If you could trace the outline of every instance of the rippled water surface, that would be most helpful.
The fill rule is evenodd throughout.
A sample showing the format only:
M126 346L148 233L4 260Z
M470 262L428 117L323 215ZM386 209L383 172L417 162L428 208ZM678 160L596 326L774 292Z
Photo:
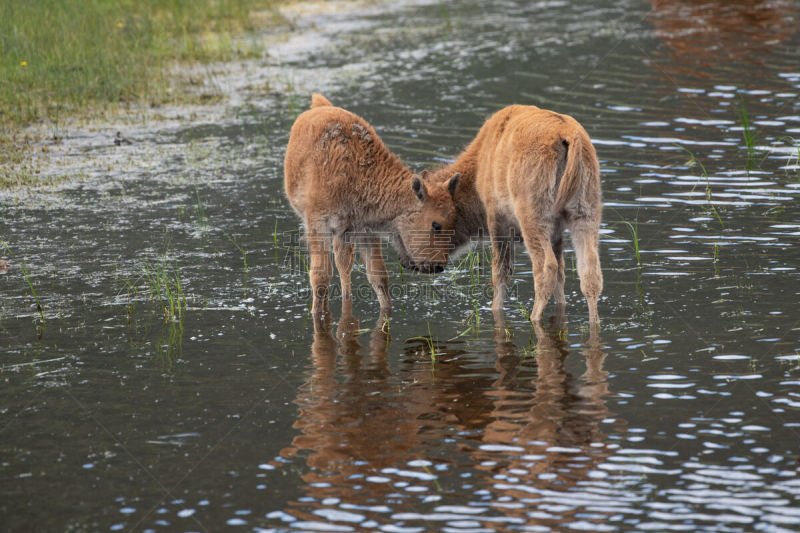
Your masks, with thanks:
M237 99L222 119L187 121L140 132L130 147L87 139L63 157L79 178L52 192L5 195L0 201L0 233L15 254L0 278L0 523L3 530L99 531L258 530L291 531L800 531L800 274L800 166L800 39L797 2L655 2L425 2L298 18L294 36L266 58L242 66L245 80L273 78L287 88ZM289 127L315 90L370 121L388 145L415 169L453 159L491 113L510 103L532 104L573 115L587 128L601 159L605 205L601 250L605 281L599 330L591 330L568 250L566 314L548 306L544 326L534 330L520 310L532 304L531 262L520 248L504 318L491 316L488 249L434 277L392 271L395 313L385 324L360 266L352 312L333 299L334 323L313 329L297 219L282 194L282 163ZM160 264L166 250L166 270L179 272L189 308L181 322L163 323L163 309L149 301L143 269ZM26 266L46 317L45 329L19 266ZM743 109L754 140L746 147Z

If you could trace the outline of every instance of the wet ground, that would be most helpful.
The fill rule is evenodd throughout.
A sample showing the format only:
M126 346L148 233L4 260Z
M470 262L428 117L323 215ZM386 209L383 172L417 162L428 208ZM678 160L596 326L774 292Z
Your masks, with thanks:
M0 200L0 234L15 255L0 251L8 266L0 276L0 529L67 531L498 531L800 531L800 300L799 248L800 40L797 2L706 2L700 7L665 1L574 4L563 2L428 2L299 17L292 38L274 46L271 57L230 67L215 83L238 98L205 114L174 111L165 122L114 124L135 142L115 146L110 135L71 131L45 171L75 175L56 190L6 193ZM351 315L333 298L334 324L313 329L297 220L282 194L282 160L290 126L314 90L368 119L394 151L416 170L454 157L492 112L511 103L533 104L575 116L591 134L601 161L605 202L601 249L605 280L599 331L590 330L569 250L566 315L548 306L544 327L534 331L521 310L533 302L529 259L518 249L512 296L501 323L488 310L489 263L479 247L473 266L455 264L443 274L426 277L391 267L395 312L385 325L360 266L355 274L356 300ZM188 308L181 320L164 322L165 309L152 301L143 272L157 265L179 278ZM43 311L44 324L21 267L26 269Z

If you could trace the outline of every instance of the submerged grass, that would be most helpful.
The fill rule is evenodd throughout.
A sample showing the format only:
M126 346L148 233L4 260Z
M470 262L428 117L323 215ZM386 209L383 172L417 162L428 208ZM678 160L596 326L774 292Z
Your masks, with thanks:
M182 343L184 332L184 326L182 321L172 321L163 325L157 341L155 345L155 359L158 363L162 371L167 374L171 374L175 371L176 360L182 357Z
M46 118L57 124L67 115L88 112L101 113L110 105L132 103L155 104L186 100L189 93L174 88L168 68L176 62L203 62L261 55L262 51L255 40L249 43L233 38L247 31L272 24L280 18L275 8L285 0L121 0L113 3L89 0L37 0L28 2L0 1L0 107L0 126L15 127Z

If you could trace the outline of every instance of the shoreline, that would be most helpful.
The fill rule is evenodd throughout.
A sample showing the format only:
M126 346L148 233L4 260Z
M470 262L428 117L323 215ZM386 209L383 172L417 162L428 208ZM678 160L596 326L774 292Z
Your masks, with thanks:
M335 18L375 8L378 4L369 0L354 2L345 1L325 2L313 0L282 3L277 9L283 24L272 25L238 35L237 41L257 41L264 51L261 57L204 63L191 62L172 65L168 74L171 87L180 87L185 92L179 99L186 103L167 103L155 106L140 104L111 104L101 109L90 106L58 122L45 120L0 134L0 197L22 198L37 191L54 190L91 177L110 164L135 164L154 155L140 149L162 133L193 125L214 124L231 121L230 112L257 100L259 96L266 94L289 100L290 112L298 112L308 106L298 95L335 85L342 69L314 69L314 76L301 77L291 66L330 42L331 36L326 33L326 24Z

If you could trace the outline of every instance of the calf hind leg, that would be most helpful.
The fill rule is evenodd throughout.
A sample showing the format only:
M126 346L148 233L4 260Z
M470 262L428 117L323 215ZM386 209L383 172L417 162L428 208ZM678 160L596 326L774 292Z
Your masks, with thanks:
M530 318L532 322L540 322L545 308L556 286L559 268L559 262L555 256L550 238L552 231L551 225L527 212L526 206L517 204L517 212L526 213L518 217L526 247L532 262L533 270L535 296L534 303Z
M334 257L341 284L342 296L343 303L352 299L351 286L351 275L354 263L354 248L352 243L346 241L344 237L335 236L333 240L334 248Z
M581 290L587 300L590 323L599 323L599 318L597 310L597 303L603 287L603 280L599 257L599 223L585 219L579 219L569 224L576 255L578 272L580 279Z
M553 236L551 238L552 247L554 255L558 264L558 270L556 276L556 281L553 293L553 297L556 304L561 305L567 304L564 293L565 279L565 264L563 250L563 224L559 224L554 230Z
M332 274L332 265L330 255L330 246L329 237L322 232L314 231L309 231L308 238L310 257L309 275L313 298L312 305L312 314L316 316L326 312L328 308L328 299L329 285Z

